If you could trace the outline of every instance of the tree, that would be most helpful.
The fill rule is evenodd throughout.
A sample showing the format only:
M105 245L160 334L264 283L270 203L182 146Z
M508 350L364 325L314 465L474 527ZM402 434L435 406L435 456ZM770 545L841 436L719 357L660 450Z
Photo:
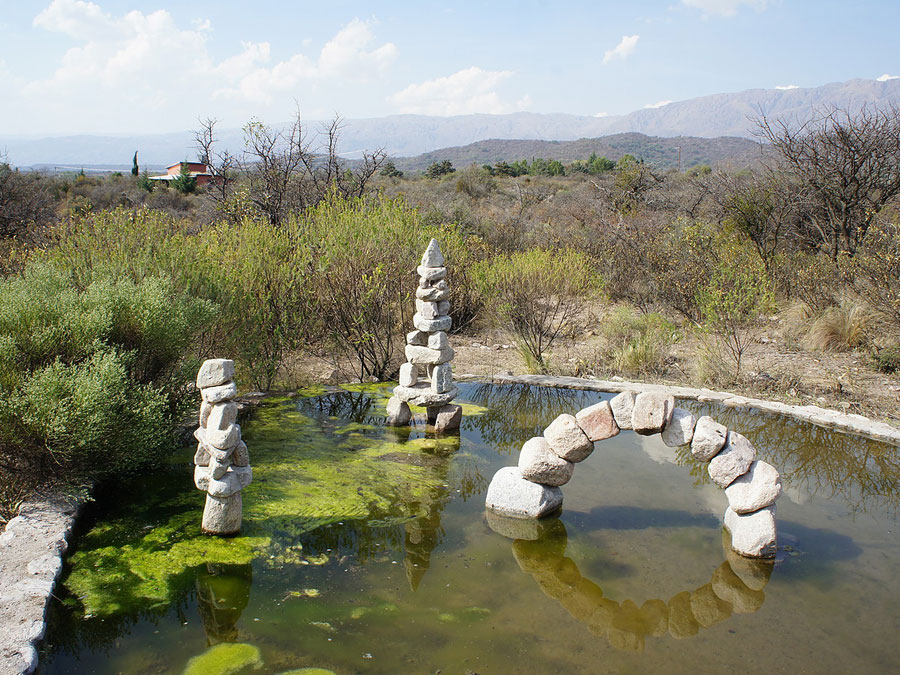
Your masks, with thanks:
M188 162L182 162L179 174L172 182L173 188L181 194L190 194L196 191L197 184L196 177L191 174Z
M432 179L455 172L456 170L453 166L450 160L444 160L440 162L434 162L426 169L425 176Z
M0 237L25 235L36 224L45 224L52 217L53 205L47 178L38 172L20 173L4 161L4 157L0 154Z
M133 165L131 171L131 175L135 177L139 175L138 155L138 151L135 151L133 158Z
M207 166L207 170L213 177L207 194L220 205L228 199L230 187L239 164L238 159L226 149L219 150L215 129L218 120L214 118L200 119L201 128L195 133L194 138L199 161Z
M404 175L403 171L399 170L395 165L393 161L389 160L384 164L379 175L391 178L402 178Z
M757 134L775 149L780 168L790 172L800 184L809 199L808 218L820 238L819 244L836 260L841 251L853 255L861 244L876 214L900 193L900 107L893 104L883 108L865 106L855 113L835 107L818 112L813 118L799 125L783 120L771 120L762 114L757 119Z

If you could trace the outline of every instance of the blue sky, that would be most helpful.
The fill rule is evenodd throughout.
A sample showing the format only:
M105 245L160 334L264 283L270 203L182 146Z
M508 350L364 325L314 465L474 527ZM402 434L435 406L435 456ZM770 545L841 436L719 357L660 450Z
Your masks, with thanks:
M665 2L552 2L491 0L486 2L299 2L206 0L141 2L118 0L50 0L5 2L0 10L0 135L90 132L99 133L162 132L196 128L198 117L217 117L224 126L239 126L253 116L272 123L287 120L298 103L306 119L322 119L337 113L350 118L406 113L435 114L559 112L588 115L624 113L663 102L749 88L812 87L835 81L900 75L897 28L900 24L900 1L672 0Z

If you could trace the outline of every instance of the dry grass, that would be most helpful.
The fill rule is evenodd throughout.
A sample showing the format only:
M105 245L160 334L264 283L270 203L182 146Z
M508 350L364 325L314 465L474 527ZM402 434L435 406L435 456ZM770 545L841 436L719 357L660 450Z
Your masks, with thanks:
M828 308L812 323L801 342L802 346L810 351L842 352L865 347L871 343L871 332L874 327L876 318L873 312L863 305L846 300L835 307Z

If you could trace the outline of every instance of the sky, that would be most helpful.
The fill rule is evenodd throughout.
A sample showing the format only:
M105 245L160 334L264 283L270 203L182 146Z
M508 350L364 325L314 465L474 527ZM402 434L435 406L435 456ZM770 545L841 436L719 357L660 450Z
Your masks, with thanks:
M813 87L854 78L891 78L900 75L900 3L895 0L682 0L625 2L545 0L434 1L241 1L209 0L137 2L115 0L0 0L0 136L21 135L158 133L196 129L200 118L216 118L222 127L238 127L252 119L276 124L290 119L298 107L304 119L380 117L395 114L459 115L473 113L560 112L584 115L614 115L703 95L757 88Z

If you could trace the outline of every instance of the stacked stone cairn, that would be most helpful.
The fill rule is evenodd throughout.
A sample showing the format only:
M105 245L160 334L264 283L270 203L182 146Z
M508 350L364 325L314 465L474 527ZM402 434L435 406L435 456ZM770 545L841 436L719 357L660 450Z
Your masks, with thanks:
M455 354L449 344L447 332L451 326L449 294L450 289L446 279L447 272L438 242L432 238L417 269L419 281L416 293L416 312L413 317L414 330L407 334L405 351L406 361L400 368L399 383L387 405L387 424L394 426L407 425L411 420L410 404L426 407L428 424L437 432L452 431L459 428L462 416L462 406L450 404L459 392L453 382L451 362Z
M197 488L207 493L201 528L204 533L218 535L233 535L239 532L242 519L242 503L241 490L251 483L252 477L247 446L242 440L240 426L236 423L238 407L233 399L238 395L234 379L234 361L226 359L211 359L205 361L198 372L197 385L201 392L202 400L199 418L199 427L194 433L198 446L194 458L194 481Z
M532 438L523 445L517 467L505 467L496 473L488 489L486 507L504 515L522 518L539 518L553 513L561 507L563 499L560 487L571 479L575 464L587 458L593 451L595 442L615 436L622 430L632 430L641 435L661 434L662 441L669 447L690 446L693 458L708 463L708 472L713 482L724 490L729 503L724 516L725 527L731 533L731 547L741 555L757 558L774 558L776 547L775 502L782 490L780 477L775 468L765 462L756 460L756 450L746 438L705 416L696 421L692 413L675 407L674 397L663 393L625 391L608 402L604 401L584 409L573 415L561 414L545 430L542 437Z

